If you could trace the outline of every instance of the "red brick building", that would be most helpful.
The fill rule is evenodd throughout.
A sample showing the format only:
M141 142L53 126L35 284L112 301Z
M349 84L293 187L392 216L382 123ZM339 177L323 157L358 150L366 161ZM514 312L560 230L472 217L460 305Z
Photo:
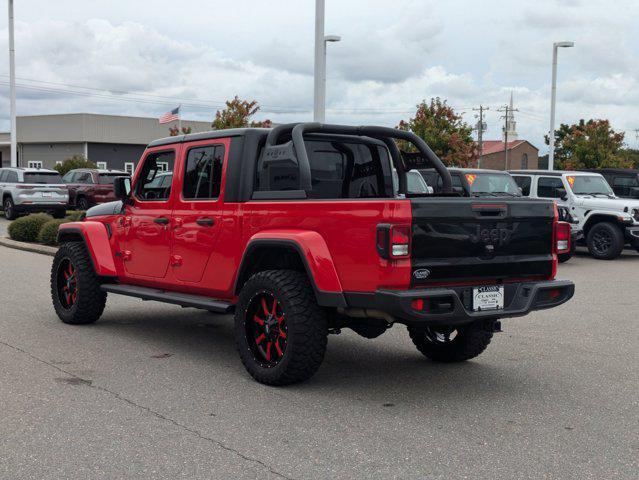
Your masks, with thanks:
M521 169L538 169L538 149L528 141L524 140L516 140L508 142L508 165L506 165L506 155L504 142L499 140L483 141L483 154L481 160L481 168L500 170Z

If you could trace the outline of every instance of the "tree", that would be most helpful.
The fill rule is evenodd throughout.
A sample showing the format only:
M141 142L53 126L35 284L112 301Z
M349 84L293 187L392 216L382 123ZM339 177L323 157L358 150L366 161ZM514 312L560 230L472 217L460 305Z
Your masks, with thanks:
M461 115L457 114L446 102L438 97L431 99L429 104L424 100L418 105L415 116L407 121L401 121L396 128L407 131L411 131L424 140L429 146L447 166L467 167L472 165L478 158L478 152L475 143L472 138L472 128L462 120ZM400 149L407 151L415 151L415 146L406 142L399 142Z
M261 109L256 100L249 101L241 100L237 95L231 100L226 102L226 108L221 111L217 111L211 127L218 130L233 128L254 127L262 127L269 128L273 123L269 120L253 122L249 119Z
M624 141L624 133L615 132L607 119L591 119L587 121L581 119L578 123L573 125L561 124L559 129L555 130L555 165L557 169L578 169L617 168L632 168L633 162L629 155L625 154L622 149ZM549 145L549 137L545 136L545 143Z
M170 136L177 136L181 134L186 135L191 133L192 132L192 128L188 126L182 127L181 130L178 127L172 126L169 129Z
M626 161L631 165L630 168L635 168L635 169L639 168L639 149L626 148L619 151L619 155Z
M61 175L64 175L71 170L82 168L88 168L93 169L98 168L96 164L90 161L82 155L75 155L65 160L64 160L62 164L59 164L54 167Z

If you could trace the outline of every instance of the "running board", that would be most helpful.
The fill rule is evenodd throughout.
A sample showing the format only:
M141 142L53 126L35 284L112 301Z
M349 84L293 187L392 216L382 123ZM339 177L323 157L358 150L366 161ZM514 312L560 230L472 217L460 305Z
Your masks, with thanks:
M204 296L182 293L168 291L137 286L118 284L101 284L101 290L105 292L119 294L139 298L146 301L150 300L179 305L183 307L190 307L208 310L217 313L229 313L233 310L234 306L230 303L214 299Z

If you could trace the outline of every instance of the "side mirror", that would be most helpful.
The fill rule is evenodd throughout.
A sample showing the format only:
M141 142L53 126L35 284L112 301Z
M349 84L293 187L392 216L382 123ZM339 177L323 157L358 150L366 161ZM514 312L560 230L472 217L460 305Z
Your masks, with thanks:
M126 177L122 176L123 177L116 177L114 180L114 192L116 197L122 200L126 200L130 196L131 192L131 181L130 177Z
M558 188L557 187L556 192L557 197L564 201L568 199L568 196L566 190L563 188Z

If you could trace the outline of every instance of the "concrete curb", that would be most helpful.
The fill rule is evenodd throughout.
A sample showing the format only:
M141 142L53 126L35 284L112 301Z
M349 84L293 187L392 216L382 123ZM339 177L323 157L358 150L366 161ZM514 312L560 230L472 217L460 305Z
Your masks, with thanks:
M48 246L24 242L15 241L10 239L6 237L0 237L0 245L6 247L29 252L37 253L50 256L54 256L57 252L58 248Z

